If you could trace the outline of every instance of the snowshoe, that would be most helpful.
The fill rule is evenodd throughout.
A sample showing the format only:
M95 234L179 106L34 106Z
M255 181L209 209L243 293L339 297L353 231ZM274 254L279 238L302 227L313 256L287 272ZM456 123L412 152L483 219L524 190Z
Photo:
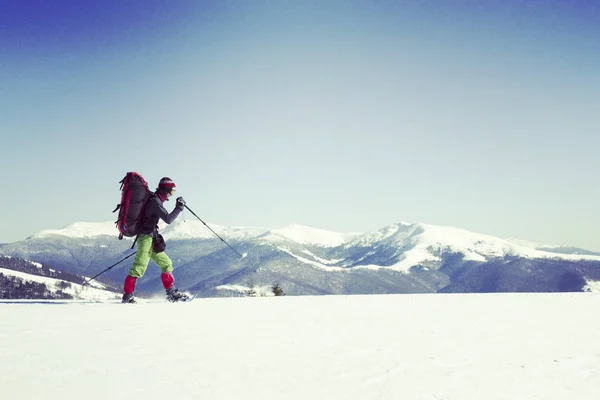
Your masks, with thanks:
M167 296L167 300L170 302L184 302L190 300L190 298L187 294L183 293L181 293L178 289L174 288L171 288L166 290Z
M136 301L133 295L133 293L128 293L130 294L123 294L122 301L122 303L136 303Z

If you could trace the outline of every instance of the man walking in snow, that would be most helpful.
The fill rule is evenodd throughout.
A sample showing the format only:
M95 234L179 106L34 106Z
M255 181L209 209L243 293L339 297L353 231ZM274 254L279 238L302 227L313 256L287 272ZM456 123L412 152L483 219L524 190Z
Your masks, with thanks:
M151 195L142 211L140 232L137 238L137 249L133 264L124 282L124 293L122 299L122 303L135 303L134 292L137 279L143 276L151 259L162 271L161 277L162 283L166 291L168 300L173 302L187 299L188 296L178 291L174 286L174 282L172 262L165 252L164 240L158 232L158 223L161 218L167 225L173 222L184 208L185 202L182 197L177 197L175 209L169 214L162 204L175 194L175 184L169 177L164 177L160 181L155 193Z

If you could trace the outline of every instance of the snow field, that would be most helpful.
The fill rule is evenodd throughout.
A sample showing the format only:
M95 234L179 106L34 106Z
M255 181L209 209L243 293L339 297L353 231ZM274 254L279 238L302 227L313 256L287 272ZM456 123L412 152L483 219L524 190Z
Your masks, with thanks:
M111 304L0 304L0 397L10 399L266 399L441 399L450 400L549 399L600 399L600 319L596 315L600 305L600 296L593 293L572 294L424 295L391 295L199 299L187 304L151 303L133 305Z

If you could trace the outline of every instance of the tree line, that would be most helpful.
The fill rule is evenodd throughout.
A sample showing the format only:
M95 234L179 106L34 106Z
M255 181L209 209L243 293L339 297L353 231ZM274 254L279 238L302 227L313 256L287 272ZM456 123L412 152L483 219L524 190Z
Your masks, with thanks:
M57 290L53 291L49 290L46 284L37 282L29 281L18 277L5 275L0 272L0 299L72 299L74 297L62 290L71 287L69 283L63 281L59 282Z

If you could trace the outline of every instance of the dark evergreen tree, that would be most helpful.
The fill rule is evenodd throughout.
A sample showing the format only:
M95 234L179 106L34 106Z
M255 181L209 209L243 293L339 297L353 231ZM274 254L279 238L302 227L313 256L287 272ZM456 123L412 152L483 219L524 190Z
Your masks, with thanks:
M279 283L272 285L271 289L275 296L284 296L286 295Z

